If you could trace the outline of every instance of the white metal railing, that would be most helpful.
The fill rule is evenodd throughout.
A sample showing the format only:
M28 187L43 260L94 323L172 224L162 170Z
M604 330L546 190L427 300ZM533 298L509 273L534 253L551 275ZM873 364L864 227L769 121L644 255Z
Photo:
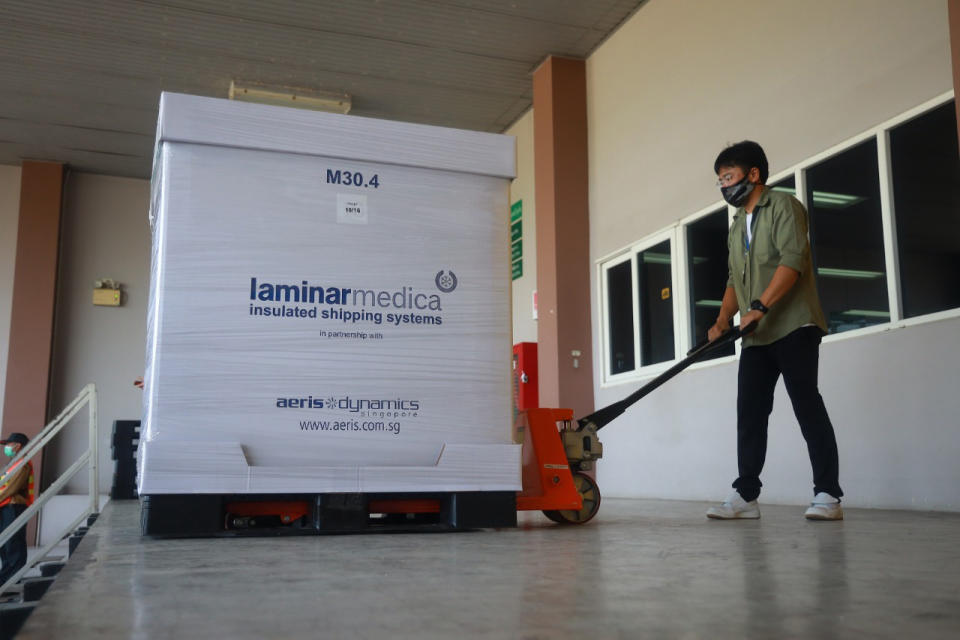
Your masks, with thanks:
M78 517L49 543L41 549L17 572L0 587L0 594L18 581L30 569L45 558L56 545L68 534L74 530L88 517L99 512L98 480L97 397L95 385L91 383L84 387L59 415L55 418L13 458L3 471L3 476L7 475L13 466L32 460L68 423L86 405L89 410L88 446L82 455L44 491L37 495L33 503L8 527L0 533L0 546L6 543L13 535L27 524L31 518L77 474L84 465L88 465L90 502ZM39 486L39 477L34 483Z

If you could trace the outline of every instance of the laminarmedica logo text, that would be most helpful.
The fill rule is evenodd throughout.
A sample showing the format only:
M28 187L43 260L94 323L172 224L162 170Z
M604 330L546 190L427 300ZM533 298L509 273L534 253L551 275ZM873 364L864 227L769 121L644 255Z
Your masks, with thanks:
M442 325L442 308L440 294L417 292L413 286L404 286L397 290L376 290L346 287L316 285L304 280L297 284L260 282L257 277L250 277L249 315L258 316L336 320L345 323L369 322L377 325L386 324L397 326L404 324Z
M340 411L356 414L362 417L416 417L421 407L421 401L414 399L395 398L391 399L371 399L353 398L349 396L323 398L310 395L295 397L278 397L275 404L278 409L320 409Z

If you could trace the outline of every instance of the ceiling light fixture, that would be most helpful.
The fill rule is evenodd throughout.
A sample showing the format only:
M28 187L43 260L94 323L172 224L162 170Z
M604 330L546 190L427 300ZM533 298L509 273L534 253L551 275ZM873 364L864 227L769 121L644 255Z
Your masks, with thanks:
M794 187L775 186L770 189L773 191L784 193L794 196L796 195L796 191Z
M261 83L231 80L228 97L233 100L288 107L345 114L349 113L352 105L350 95L345 93L320 91L300 87L278 86L269 86Z
M825 208L833 208L840 209L849 207L864 202L867 198L859 196L829 192L817 191L812 192L813 205ZM771 190L795 196L796 192L795 188L783 186L774 186Z
M821 267L817 269L817 274L824 277L829 277L855 279L875 279L884 276L884 272L876 271L848 269Z
M839 315L848 316L871 317L878 318L889 318L890 315L888 311L853 309L851 310L844 311Z
M846 208L862 202L867 198L851 195L817 191L812 192L814 204L820 206L827 208Z
M662 264L667 265L671 264L671 258L670 254L651 252L642 252L643 258L643 262L647 264Z

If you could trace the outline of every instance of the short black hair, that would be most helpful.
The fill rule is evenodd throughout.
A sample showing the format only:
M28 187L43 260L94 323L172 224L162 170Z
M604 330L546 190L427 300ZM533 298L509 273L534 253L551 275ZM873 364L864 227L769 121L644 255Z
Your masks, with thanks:
M752 167L758 168L760 175L760 184L765 184L769 174L769 168L766 156L761 146L756 142L745 140L724 148L717 157L714 164L714 172L718 174L723 167L737 167L748 173Z

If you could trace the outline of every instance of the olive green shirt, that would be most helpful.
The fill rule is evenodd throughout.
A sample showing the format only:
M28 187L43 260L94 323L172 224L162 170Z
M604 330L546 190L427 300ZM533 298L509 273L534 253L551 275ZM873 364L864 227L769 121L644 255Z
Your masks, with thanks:
M816 325L826 334L827 326L818 297L812 264L808 230L807 212L801 203L790 195L763 187L764 192L754 209L752 241L748 248L746 228L747 215L742 207L738 209L728 235L728 253L729 275L727 286L734 288L741 316L748 313L751 301L759 299L771 281L778 266L783 265L799 272L798 280L761 320L755 332L743 339L743 347L767 345L806 325Z

